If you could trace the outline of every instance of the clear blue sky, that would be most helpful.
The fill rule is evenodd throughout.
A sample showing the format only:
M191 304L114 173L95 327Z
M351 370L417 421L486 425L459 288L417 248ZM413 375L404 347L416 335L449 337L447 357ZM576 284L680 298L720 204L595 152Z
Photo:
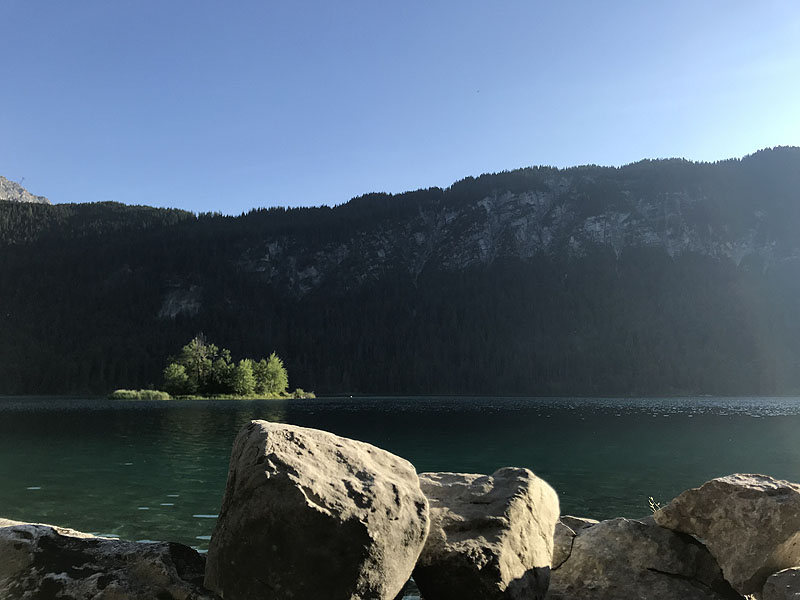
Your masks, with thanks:
M119 201L236 214L256 206L338 204L370 191L395 192L449 184L465 176L532 165L624 164L643 158L674 157L711 161L746 154L771 145L800 145L800 4L796 0L624 1L609 3L585 0L332 1L80 0L1 0L2 48L0 55L0 173L55 202Z

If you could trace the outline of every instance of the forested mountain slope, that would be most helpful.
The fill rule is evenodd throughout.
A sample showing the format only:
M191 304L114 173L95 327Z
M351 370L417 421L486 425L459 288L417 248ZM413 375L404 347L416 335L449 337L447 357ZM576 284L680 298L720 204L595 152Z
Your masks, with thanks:
M800 392L800 148L776 148L739 159L710 164L675 160L649 160L622 167L531 168L461 180L446 190L430 189L398 195L370 194L337 207L256 210L234 217L113 204L47 205L0 201L0 393L104 392L112 388L158 384L165 359L198 332L240 355L262 355L274 350L285 360L293 385L323 393L610 394L722 393L764 394Z

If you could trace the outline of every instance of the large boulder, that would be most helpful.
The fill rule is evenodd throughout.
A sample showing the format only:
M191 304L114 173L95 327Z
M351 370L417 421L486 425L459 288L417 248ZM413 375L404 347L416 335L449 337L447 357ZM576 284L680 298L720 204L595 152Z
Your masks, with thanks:
M572 522L570 527L562 523L573 534L561 536L562 552L567 555L563 562L552 569L547 600L742 600L740 596L723 580L721 570L711 555L699 542L687 535L679 534L657 526L652 519L632 520L619 518L593 524L589 522Z
M206 586L219 592L227 600L266 598L301 600L394 599L408 579L428 533L428 504L420 489L417 474L409 462L374 446L318 430L254 420L238 434L232 451L228 480L221 510L210 544L205 580Z
M800 567L780 571L768 577L763 589L760 600L800 600Z
M218 596L202 588L204 558L191 548L175 543L144 544L97 537L69 529L41 524L30 524L0 519L0 598L6 599L71 598L87 600L152 600L158 598L169 598L175 600L211 600Z
M421 486L430 503L431 517L431 530L413 576L425 600L457 600L542 599L547 588L552 557L554 527L559 515L558 497L550 486L525 468L502 468L490 476L452 473L424 473L420 475Z
M663 527L693 535L702 541L720 564L726 579L742 594L759 593L770 575L780 570L800 565L800 486L763 475L735 474L710 480L698 488L685 491L655 514L656 522Z

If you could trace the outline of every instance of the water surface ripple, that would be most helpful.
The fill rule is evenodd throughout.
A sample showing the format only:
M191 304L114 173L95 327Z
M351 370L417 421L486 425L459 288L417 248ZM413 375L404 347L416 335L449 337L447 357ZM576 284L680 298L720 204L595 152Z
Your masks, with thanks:
M735 472L760 472L800 482L800 398L667 398L645 399L584 398L344 398L278 401L120 401L74 398L4 398L0 400L0 517L45 522L132 540L175 540L205 550L221 504L232 440L243 425L255 418L319 428L378 445L412 461L419 471L439 470L488 473L502 466L526 466L548 481L559 493L563 513L600 518L646 515L649 495L662 502L712 477Z

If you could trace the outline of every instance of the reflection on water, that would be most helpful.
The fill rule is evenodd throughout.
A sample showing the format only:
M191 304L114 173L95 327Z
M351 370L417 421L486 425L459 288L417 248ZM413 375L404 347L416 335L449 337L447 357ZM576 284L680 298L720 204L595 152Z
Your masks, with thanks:
M529 467L558 490L563 512L598 518L647 514L649 495L664 503L679 492L715 476L736 472L762 472L800 482L800 401L796 398L586 399L471 398L377 398L274 401L215 401L159 402L0 397L0 517L47 522L105 535L137 540L174 540L205 550L220 507L232 441L240 427L255 418L319 428L378 445L411 460L420 471L441 470L487 473L506 465Z

